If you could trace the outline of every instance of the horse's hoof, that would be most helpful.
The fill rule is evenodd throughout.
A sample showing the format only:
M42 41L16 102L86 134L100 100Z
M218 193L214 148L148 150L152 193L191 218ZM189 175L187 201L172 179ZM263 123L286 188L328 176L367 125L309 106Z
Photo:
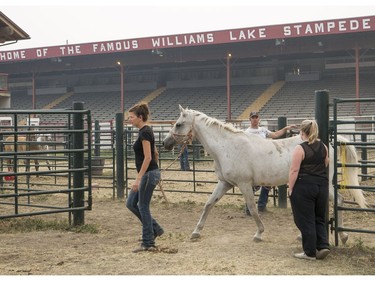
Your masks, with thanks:
M349 235L347 233L343 233L340 238L343 245L345 245L348 239Z
M194 240L196 240L200 238L202 236L198 233L192 233L191 238L189 239Z
M254 236L253 241L256 242L261 242L264 240L260 237Z

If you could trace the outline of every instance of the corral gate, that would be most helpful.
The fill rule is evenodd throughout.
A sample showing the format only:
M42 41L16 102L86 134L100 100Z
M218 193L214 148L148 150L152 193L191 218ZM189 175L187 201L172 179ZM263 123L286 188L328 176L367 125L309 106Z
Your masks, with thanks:
M338 117L339 105L348 104L365 107L375 108L375 99L345 99L333 98L333 105L332 133L334 152L334 174L333 183L335 195L334 198L334 223L331 229L335 230L335 245L338 246L338 231L369 233L375 234L374 228L370 229L358 229L342 227L338 227L338 212L368 212L372 216L375 212L374 206L370 206L366 208L350 207L346 203L343 207L338 206L338 199L337 194L339 189L361 189L370 192L375 192L375 186L363 185L364 181L375 177L374 173L375 163L374 159L375 151L375 121L374 116L361 116L350 119L343 119ZM337 142L337 135L344 135L351 140L345 145L354 145L357 151L361 156L358 165L345 163L344 158L340 159L338 156L338 149L341 144ZM347 167L357 167L361 173L360 174L362 181L359 186L350 186L345 184L345 179L340 178L341 170ZM346 202L350 204L352 202Z
M84 110L82 102L74 102L72 110L0 110L0 116L12 116L14 126L1 126L0 159L0 219L68 212L70 223L73 215L73 225L79 225L84 224L84 210L91 210L92 203L91 188L91 136L91 114L89 110ZM36 115L43 120L59 120L53 125L33 125L26 122ZM48 141L41 137L49 137ZM88 162L85 167L85 157ZM48 151L44 148L48 144Z

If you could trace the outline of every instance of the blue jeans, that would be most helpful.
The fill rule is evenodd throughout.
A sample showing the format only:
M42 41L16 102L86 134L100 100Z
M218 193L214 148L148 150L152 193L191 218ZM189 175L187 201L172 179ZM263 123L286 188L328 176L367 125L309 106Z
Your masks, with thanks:
M268 186L262 186L261 189L258 201L258 210L260 211L264 211L268 202L268 197L270 189L270 187Z
M186 171L190 170L189 162L188 157L188 149L186 146L181 154L179 161L180 159L180 167L182 171ZM178 147L178 151L180 152L182 145L179 145Z
M156 186L160 180L160 169L155 169L145 173L141 180L138 191L134 192L135 191L130 190L126 203L126 207L133 213L138 217L142 224L142 246L148 247L155 246L154 237L159 233L163 231L161 227L154 218L152 218L150 210L150 204L153 192Z

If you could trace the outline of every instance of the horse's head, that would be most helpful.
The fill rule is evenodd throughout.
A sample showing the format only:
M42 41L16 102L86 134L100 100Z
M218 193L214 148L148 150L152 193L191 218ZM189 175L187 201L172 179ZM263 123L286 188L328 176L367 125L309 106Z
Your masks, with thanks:
M172 128L166 137L163 142L164 148L171 150L175 145L183 143L188 141L191 140L194 120L194 114L186 108L186 109L182 108L181 104L180 106L179 104L180 112L180 116L177 120Z

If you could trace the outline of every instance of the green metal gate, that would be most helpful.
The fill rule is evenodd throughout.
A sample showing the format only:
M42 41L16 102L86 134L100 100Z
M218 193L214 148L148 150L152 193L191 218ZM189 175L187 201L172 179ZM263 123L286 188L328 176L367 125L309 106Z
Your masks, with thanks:
M375 156L375 116L369 116L368 117L362 116L342 119L337 116L339 112L338 107L343 104L360 104L368 106L375 106L375 99L345 99L333 98L333 112L332 133L334 152L334 175L333 179L334 193L334 223L331 229L335 230L335 245L338 246L338 233L343 231L348 232L358 232L375 234L374 226L369 225L368 229L359 229L343 227L338 225L338 212L367 212L375 216L375 209L373 205L366 208L360 208L354 205L348 206L351 202L342 206L338 206L338 191L341 189L361 189L367 192L375 192L375 186L367 185L363 185L364 181L375 177L374 173L375 161L370 159ZM361 152L361 158L357 164L349 164L340 159L338 155L338 150L341 144L337 139L337 135L345 135L350 136L350 141L345 144L355 146L357 152ZM360 176L362 180L358 186L346 185L345 182L339 179L340 171L347 167L355 167L361 170Z
M92 205L91 184L91 111L83 109L83 103L75 102L72 110L0 110L0 116L11 116L15 125L1 125L0 160L0 219L68 212L70 222L73 215L73 225L79 225L84 224L84 210L90 210ZM19 121L28 120L36 116L43 120L56 118L57 122L52 125L37 125ZM48 135L52 136L48 142L38 142L36 136ZM41 148L48 144L48 151ZM88 164L84 164L84 158L88 158ZM32 165L34 162L43 164Z

